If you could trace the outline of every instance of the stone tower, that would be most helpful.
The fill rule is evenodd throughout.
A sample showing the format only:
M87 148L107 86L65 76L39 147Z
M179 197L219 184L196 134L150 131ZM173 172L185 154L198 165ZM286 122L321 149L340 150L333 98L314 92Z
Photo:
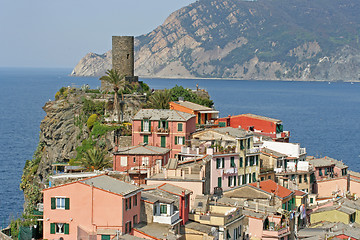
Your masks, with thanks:
M138 81L138 77L134 75L134 36L112 36L112 68L118 71L121 75L125 75L126 81L131 82ZM105 82L102 81L101 88L105 90L110 90L110 86Z

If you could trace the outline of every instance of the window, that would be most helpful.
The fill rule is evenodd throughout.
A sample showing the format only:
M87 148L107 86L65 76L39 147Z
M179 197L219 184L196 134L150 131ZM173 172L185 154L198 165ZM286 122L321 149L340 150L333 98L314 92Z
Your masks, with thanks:
M142 130L140 131L145 132L150 132L151 126L150 128L150 123L149 119L144 119L142 122Z
M328 175L328 168L323 169L325 170L325 174L323 175Z
M185 143L185 137L175 136L175 145L184 145Z
M133 223L134 225L138 223L138 222L137 218L138 219L137 215L134 215L133 218Z
M242 185L242 176L238 176L238 185Z
M167 129L168 129L168 122L165 120L160 120L158 123L158 128Z
M216 167L217 169L222 168L224 168L225 159L223 158L216 158Z
M166 146L166 137L165 136L161 136L161 147L165 148Z
M130 233L132 228L131 223L131 221L130 221L126 223L125 224L125 233Z
M70 203L69 198L59 197L55 197L57 198L51 198L51 209L62 209L69 210L70 208Z
M161 204L160 207L160 214L167 214L167 205L163 204Z
M244 148L244 144L243 140L240 140L240 149L243 150Z
M149 164L149 157L143 157L142 160L142 165L144 166L148 166Z
M133 205L136 206L137 206L137 195L135 195L134 198Z
M241 156L239 159L239 163L240 167L243 167L243 158Z
M247 140L247 149L250 149L251 145L250 147L251 141L251 139L249 137Z
M264 181L264 177L261 177L261 181Z
M247 174L248 182L251 183L251 173L249 174Z
M125 209L127 210L131 209L131 197L126 199L125 200Z
M133 163L136 163L136 157L133 157Z
M299 183L302 183L302 175L299 175Z
M319 168L318 170L319 176L322 176L322 168Z
M347 169L345 168L346 169L342 169L342 176L348 175L347 174Z
M269 179L271 180L271 175L269 175L268 178Z
M312 198L310 198L310 203L313 203L314 201L314 199Z
M222 178L220 177L218 177L218 187L220 187L221 189L222 185Z
M307 174L305 174L304 177L304 182L307 183L308 182L307 178Z
M51 223L50 226L50 233L53 234L69 234L69 224L63 223Z
M178 132L182 132L183 130L183 124L182 123L178 123Z
M121 157L120 160L120 165L123 166L127 166L127 157Z
M236 158L232 157L230 159L230 165L231 167L235 167L235 159Z
M228 186L229 188L232 184L232 176L228 176Z
M149 136L148 135L144 135L143 138L143 143L149 144L148 143L148 138Z
M259 156L257 155L255 156L256 162L256 166L260 165L259 164Z
M111 240L110 235L101 235L101 240L110 240L110 238Z
M252 175L253 181L254 182L256 182L256 175L255 171Z

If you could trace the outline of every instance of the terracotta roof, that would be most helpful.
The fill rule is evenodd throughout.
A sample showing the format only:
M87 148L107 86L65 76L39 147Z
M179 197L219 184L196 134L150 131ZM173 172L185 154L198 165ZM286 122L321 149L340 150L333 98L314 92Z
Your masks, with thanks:
M295 197L296 196L303 196L307 194L306 192L297 190L294 190Z
M293 193L292 191L278 184L271 180L264 180L266 181L262 181L258 184L260 184L260 189L269 193L273 193L277 196L281 198L285 198L289 196ZM251 183L250 186L257 187L257 183Z
M191 109L195 111L203 111L210 110L210 111L214 109L201 105L191 102L187 101L173 101L175 102L171 102L179 105L180 105L187 108ZM170 104L171 106L171 103Z

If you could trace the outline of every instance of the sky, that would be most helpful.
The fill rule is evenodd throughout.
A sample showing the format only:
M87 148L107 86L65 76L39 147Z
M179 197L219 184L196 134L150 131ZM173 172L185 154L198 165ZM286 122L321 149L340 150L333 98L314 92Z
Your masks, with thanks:
M111 49L111 37L125 35L137 36L148 33L163 23L168 16L173 12L197 0L77 0L0 0L0 67L38 67L73 68L89 51L101 54Z

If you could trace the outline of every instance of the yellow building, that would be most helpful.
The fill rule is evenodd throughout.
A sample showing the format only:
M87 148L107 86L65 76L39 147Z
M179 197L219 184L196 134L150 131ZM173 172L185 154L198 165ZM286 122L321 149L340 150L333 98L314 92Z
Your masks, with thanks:
M317 210L310 215L310 223L313 224L318 223L323 221L334 222L341 222L347 224L349 224L355 222L355 220L356 210L345 206L339 205L336 205L332 206L321 208Z

